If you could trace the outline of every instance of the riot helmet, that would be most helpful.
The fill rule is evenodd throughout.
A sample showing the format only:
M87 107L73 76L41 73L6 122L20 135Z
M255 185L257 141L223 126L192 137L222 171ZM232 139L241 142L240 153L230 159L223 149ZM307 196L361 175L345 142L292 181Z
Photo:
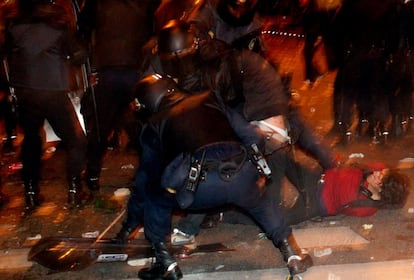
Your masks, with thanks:
M251 23L258 8L258 0L219 0L217 4L217 12L221 19L231 26L236 27L245 26Z
M191 29L189 24L183 21L177 20L170 20L159 32L157 43L157 49L158 53L164 73L171 77L179 79L193 73L200 67L200 59L198 51L198 39L195 34Z
M135 97L138 101L140 106L146 111L151 114L159 112L181 101L184 97L183 93L179 90L177 85L174 80L166 76L162 76L158 74L152 74L146 76L136 83L134 93L135 93Z

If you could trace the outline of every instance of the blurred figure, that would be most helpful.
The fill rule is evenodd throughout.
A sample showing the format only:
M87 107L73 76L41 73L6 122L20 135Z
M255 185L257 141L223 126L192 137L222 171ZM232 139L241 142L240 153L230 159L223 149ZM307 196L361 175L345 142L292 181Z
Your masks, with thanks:
M42 145L41 131L46 118L55 132L62 140L67 150L66 175L68 184L68 207L78 207L82 206L81 181L81 176L84 166L86 150L86 138L69 97L71 74L69 63L82 64L87 54L75 36L75 22L71 3L66 1L26 0L16 2L18 13L13 17L9 19L6 30L5 53L10 69L10 85L14 87L18 102L19 110L19 122L24 134L21 153L23 166L22 175L25 191L26 210L33 211L39 204L39 187L41 163Z
M196 33L197 37L204 41L207 38L221 40L238 49L247 49L264 54L265 50L264 42L261 38L261 33L263 26L263 21L258 12L258 0L205 0L204 4L190 14L187 21L192 24L192 27Z
M1 168L2 168L0 165L0 210L3 207L6 202L6 200L2 191L3 186L2 183L2 172Z
M140 68L143 61L143 47L154 33L154 13L161 1L143 0L88 0L79 17L79 25L81 33L90 42L91 54L91 69L97 77L97 84L94 89L94 94L87 94L82 103L82 112L85 118L88 140L86 179L88 187L91 191L96 192L100 189L100 178L103 159L107 149L109 136L125 125L125 114L129 112L132 99L132 87L141 76ZM140 127L134 117L132 127L136 128L129 131L130 143L138 143L137 139Z
M284 88L280 75L268 61L258 54L247 49L237 50L220 40L210 39L204 41L199 39L189 24L182 21L172 20L159 33L157 46L153 52L150 65L146 71L148 73L157 73L174 78L181 87L191 92L197 92L207 89L211 89L218 93L225 103L236 110L248 121L258 121L267 119L272 117L278 119L277 123L283 129L290 129L292 141L311 154L325 169L334 166L332 156L320 140L306 123L291 100L291 96ZM289 125L284 125L284 117Z
M3 140L3 144L1 152L6 155L14 154L14 148L13 141L16 137L17 117L17 107L15 95L10 93L10 88L8 83L9 77L9 72L8 65L7 61L3 59L0 72L0 114L3 121L6 135ZM8 2L2 2L0 5L0 46L4 45L5 35L5 29L7 20L11 17L17 12L13 5ZM0 58L4 55L0 53Z
M305 70L304 77L304 85L301 89L312 89L315 84L323 77L325 70L316 64L314 60L317 52L320 48L324 48L326 56L330 53L325 51L329 49L329 38L327 38L328 33L332 20L341 6L341 0L330 1L314 0L300 0L300 5L303 9L302 22L305 38L303 53ZM331 58L327 58L328 65Z
M368 136L376 144L386 142L389 134L390 112L389 98L393 91L390 85L394 83L389 75L387 62L398 51L399 31L397 5L395 0L379 0L375 1L367 0L345 0L336 18L334 25L339 47L338 56L338 72L334 83L333 106L335 122L332 131L337 137L333 143L346 143L351 140L353 135ZM352 127L354 119L358 119L358 127L356 132Z
M279 67L278 63L268 57L267 48L265 41L262 36L262 32L265 24L264 20L259 13L260 4L258 0L205 0L205 3L191 13L186 21L191 24L191 27L200 41L211 39L219 40L238 50L246 49L260 54L279 72ZM281 78L284 86L288 91L292 91L291 86L291 73L280 73Z
M14 144L13 144L16 137L17 119L17 101L14 95L11 95L9 91L10 90L8 86L6 81L0 81L0 117L3 121L6 136L3 138L3 142L1 152L5 155L12 155L15 151Z
M187 20L188 16L195 10L199 8L200 6L204 4L205 0L164 0L157 9L155 13L156 23L156 30L158 31L170 20L178 19L181 20Z
M387 61L388 79L390 81L389 85L391 92L389 103L390 103L390 111L392 116L391 131L391 136L398 138L406 134L411 131L414 121L414 106L413 102L414 86L414 36L412 31L414 27L414 1L400 1L398 9L399 29L399 38L398 49L395 53L391 55Z

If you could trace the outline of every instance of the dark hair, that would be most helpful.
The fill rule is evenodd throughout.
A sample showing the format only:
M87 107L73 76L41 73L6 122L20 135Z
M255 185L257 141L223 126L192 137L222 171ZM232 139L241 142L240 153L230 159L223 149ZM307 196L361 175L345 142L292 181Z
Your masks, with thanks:
M395 209L398 208L402 208L405 204L407 200L410 190L411 186L410 185L410 180L408 176L402 173L395 169L390 169L388 174L384 177L383 182L381 193L382 208L391 208Z

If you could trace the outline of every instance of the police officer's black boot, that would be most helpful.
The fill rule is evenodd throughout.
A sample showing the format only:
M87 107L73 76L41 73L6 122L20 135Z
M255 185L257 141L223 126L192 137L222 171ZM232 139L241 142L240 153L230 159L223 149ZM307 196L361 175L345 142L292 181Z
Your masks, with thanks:
M161 242L159 243L151 244L155 254L155 263L149 268L144 268L139 271L138 276L141 279L156 279L175 280L182 279L183 275L176 261L173 257L168 251L165 243Z
M26 180L24 181L25 199L25 207L26 211L32 211L36 209L40 204L39 197L39 191L38 182L34 180L30 179L31 180Z
M13 138L9 137L5 140L5 141L2 148L2 153L5 155L11 155L15 153L15 151L13 143Z
M331 130L330 134L334 136L331 146L342 145L347 145L351 143L353 139L353 134L351 130L350 129L350 125L346 123L339 121L334 126Z
M117 244L125 244L127 243L130 236L135 229L135 228L130 227L127 223L123 223L123 225L121 229L116 236L114 240Z
M87 186L89 190L93 193L98 193L100 189L99 178L99 176L88 176L86 180Z
M1 173L0 175L0 210L4 205L5 203L6 205L6 199L4 195L1 190L2 190Z
M3 197L2 193L0 191L0 210L2 208L5 203Z
M307 269L313 265L313 262L310 255L301 253L301 249L298 246L292 234L291 233L288 237L280 241L276 244L283 256L284 260L287 264L287 266L291 275L294 275L305 272Z
M401 115L399 114L393 114L392 117L392 125L391 134L392 136L397 138L401 136L402 134L401 119Z
M358 136L362 138L365 138L367 135L369 128L369 122L367 118L361 118L358 123L357 130Z
M406 131L405 131L408 135L408 133L412 133L414 130L414 114L408 114L406 117Z
M378 124L374 127L373 134L372 143L375 144L388 144L389 138L389 130L387 125L383 123L379 122L376 123Z
M69 183L68 192L68 196L67 203L70 208L79 208L83 206L82 201L81 184L81 180L80 176L74 176L76 177L69 178L68 183Z

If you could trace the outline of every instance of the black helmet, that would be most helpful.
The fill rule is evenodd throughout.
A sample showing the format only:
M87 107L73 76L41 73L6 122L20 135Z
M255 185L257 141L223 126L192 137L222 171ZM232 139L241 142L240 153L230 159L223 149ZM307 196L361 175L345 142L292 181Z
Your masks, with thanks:
M170 20L159 32L157 44L159 56L182 56L195 51L198 47L198 41L195 33L190 30L189 24L183 21L177 20Z
M193 74L200 68L200 58L198 48L198 39L195 34L191 29L189 24L183 21L177 20L171 20L160 30L157 43L158 53L164 74L166 74L179 80Z
M135 87L135 96L142 107L150 113L156 113L162 110L165 106L161 106L161 103L165 104L170 106L182 100L183 96L174 80L168 77L157 74L152 74L146 76L139 81L138 82Z
M244 26L250 24L253 19L257 9L258 9L258 0L219 0L217 7L217 11L220 17L228 24L235 27Z

